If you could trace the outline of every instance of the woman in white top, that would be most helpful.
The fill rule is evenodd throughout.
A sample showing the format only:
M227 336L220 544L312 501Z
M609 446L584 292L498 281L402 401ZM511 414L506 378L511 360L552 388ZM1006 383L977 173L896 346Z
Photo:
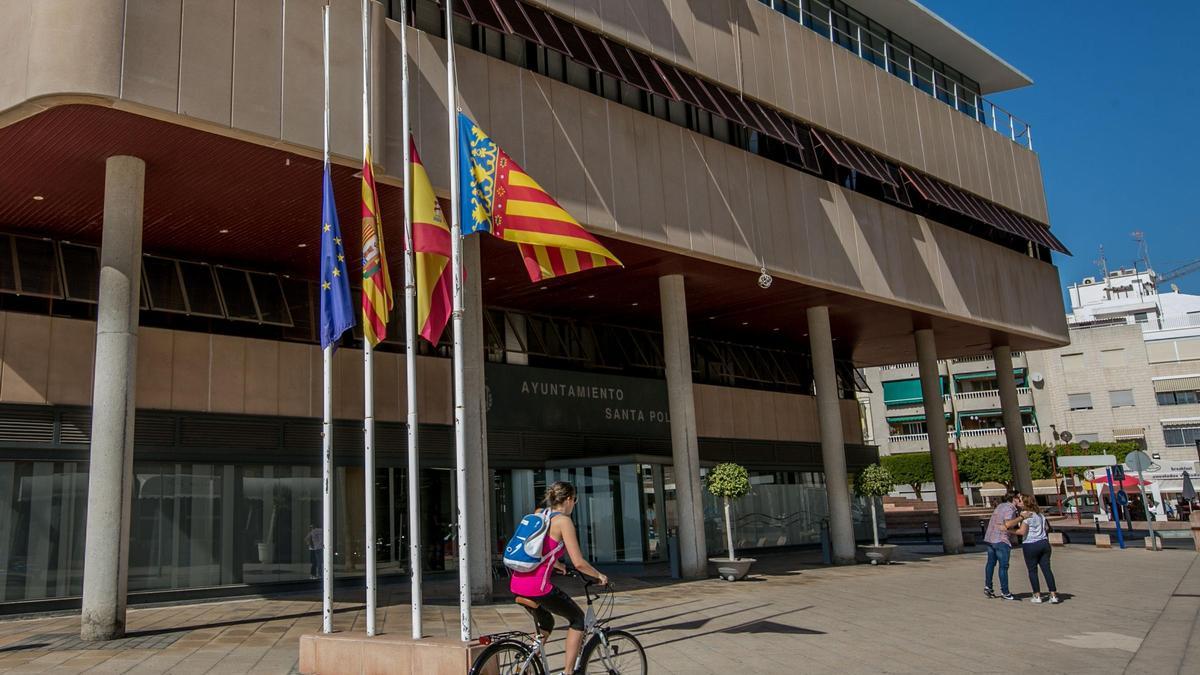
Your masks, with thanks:
M1022 495L1022 502L1024 509L1021 513L1023 521L1015 532L1022 537L1022 551L1033 593L1031 601L1036 604L1044 601L1041 595L1038 571L1040 567L1049 591L1049 602L1053 604L1059 603L1055 579L1051 567L1051 547L1048 540L1046 519L1032 495Z

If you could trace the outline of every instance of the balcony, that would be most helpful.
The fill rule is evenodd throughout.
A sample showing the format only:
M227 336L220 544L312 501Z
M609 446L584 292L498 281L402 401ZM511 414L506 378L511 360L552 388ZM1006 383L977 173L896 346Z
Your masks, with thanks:
M1003 445L1006 441L1006 434L1004 428L978 429L962 430L957 434L959 447L965 448L984 447ZM897 453L921 451L928 451L928 433L891 436L888 439L888 450L892 453ZM1024 437L1027 444L1041 442L1038 426L1023 426ZM948 442L955 442L956 435L953 430L948 430L947 435Z
M961 412L975 410L992 410L1001 408L999 390L983 390L985 391L959 392L954 395L955 407ZM1029 387L1017 387L1018 404L1023 407L1033 406L1033 397Z
M939 101L1021 146L1033 151L1031 125L976 92L946 76L931 64L913 55L912 50L907 50L895 44L889 37L874 30L833 9L832 3L820 0L758 0L763 4L771 7L838 45Z

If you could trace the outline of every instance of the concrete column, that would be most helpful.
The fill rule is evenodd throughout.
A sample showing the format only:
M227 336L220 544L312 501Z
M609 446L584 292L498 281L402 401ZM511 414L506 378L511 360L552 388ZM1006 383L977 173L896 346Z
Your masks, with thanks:
M486 431L485 348L481 282L483 278L478 237L467 237L463 242L465 278L464 283L464 306L468 308L464 318L464 350L465 416L468 466L467 471L469 519L471 593L473 602L490 602L492 592L492 552L497 549L491 526L492 487L489 468Z
M125 627L134 429L143 203L145 165L142 159L126 156L113 156L106 163L101 260L95 364L81 626L81 637L86 640L108 640L124 636Z
M663 326L665 371L668 388L671 440L676 489L680 559L683 578L707 578L707 560L700 475L700 466L691 364L684 277L680 275L668 275L659 278L660 300Z
M956 496L959 488L955 483L949 450L935 339L933 329L923 328L915 331L915 336L922 393L935 485L944 553L958 554L963 552L963 540Z
M816 393L823 463L829 510L830 533L834 564L855 564L855 543L846 460L840 401L828 308L824 306L807 308L807 319Z
M997 378L1007 445L1014 484L1021 493L1033 495L1033 486L1028 454L1026 448L1019 402L1013 370L1011 349L1007 346L998 346L993 348L993 356Z

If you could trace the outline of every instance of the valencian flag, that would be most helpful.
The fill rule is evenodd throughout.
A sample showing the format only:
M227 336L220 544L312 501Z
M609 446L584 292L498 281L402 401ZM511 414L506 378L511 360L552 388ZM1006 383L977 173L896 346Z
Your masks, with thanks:
M459 113L459 172L462 228L463 236L487 230L499 238L518 244L531 280L536 281L603 266L621 266L620 261L576 221L466 115Z
M412 215L413 245L417 291L417 325L419 334L433 345L437 344L450 317L452 308L452 286L450 229L444 217L413 140L409 137L412 168Z
M321 238L320 311L320 333L322 349L337 342L345 331L354 325L355 321L339 224L335 206L329 166L326 162L324 169Z
M365 153L362 175L362 257L363 269L362 304L364 337L373 347L386 338L388 320L393 306L393 291L388 271L379 210L378 195L373 175L369 146Z

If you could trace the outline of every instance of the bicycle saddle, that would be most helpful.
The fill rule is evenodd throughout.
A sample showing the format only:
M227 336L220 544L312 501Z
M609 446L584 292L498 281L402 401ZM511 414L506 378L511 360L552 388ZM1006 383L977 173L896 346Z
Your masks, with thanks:
M529 598L523 597L518 596L513 600L518 604L523 606L529 609L537 609L540 607L540 603L536 602L536 601Z

